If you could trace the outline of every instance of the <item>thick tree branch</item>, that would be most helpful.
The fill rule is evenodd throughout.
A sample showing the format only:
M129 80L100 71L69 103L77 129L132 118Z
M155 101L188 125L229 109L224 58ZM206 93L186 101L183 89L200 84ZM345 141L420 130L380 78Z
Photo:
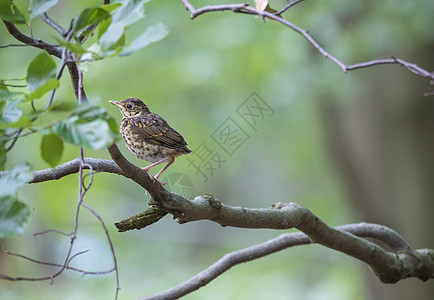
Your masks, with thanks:
M171 213L179 223L183 223L200 220L209 220L225 226L245 228L256 228L285 229L296 228L305 233L290 234L279 237L276 242L286 237L284 245L280 242L269 250L265 249L260 245L242 250L240 253L248 253L252 259L272 253L291 246L305 244L313 242L346 254L364 262L368 264L383 283L393 283L408 277L416 277L422 280L434 279L434 252L430 249L412 250L401 236L394 231L384 226L363 223L359 224L346 225L334 228L328 226L305 207L295 203L278 203L269 209L255 209L229 206L222 203L210 195L198 196L193 200L189 200L181 196L167 191L158 181L154 181L141 169L128 161L120 152L117 146L113 143L108 149L115 163L106 160L86 158L85 163L92 167L95 171L103 171L122 175L133 180L147 190L151 195L150 204L158 207L158 219L164 216L165 212ZM53 169L35 171L35 182L57 179L77 171L78 159L60 165ZM203 278L204 274L220 274L235 264L245 261L244 255L236 259L231 258L231 254L197 276ZM390 252L375 244L360 237L373 238L386 244L394 252ZM141 214L143 224L148 224L150 218L155 218L154 214ZM132 226L138 226L135 220L131 219L125 222L127 230ZM213 279L213 275L207 275L205 283ZM190 284L186 284L181 290L190 289ZM256 253L251 249L261 249ZM263 245L273 244L274 240ZM228 266L227 261L232 262ZM200 284L195 290L204 284Z
M110 154L126 176L134 180L148 190L151 194L150 203L173 215L179 223L201 220L210 220L224 226L230 226L244 228L259 228L282 229L296 228L303 232L311 241L346 254L367 263L373 270L383 283L393 283L408 277L416 277L422 280L427 280L434 277L434 255L433 250L427 249L413 251L399 234L386 227L369 224L350 225L338 228L332 228L328 226L310 211L304 207L295 203L284 204L278 203L271 209L253 209L238 207L232 207L221 203L210 195L200 196L191 201L181 196L167 191L157 182L153 183L146 173L126 160L114 144L109 149ZM357 233L365 237L374 238L387 244L395 252L389 252L375 244L352 234ZM143 178L137 179L136 175Z
M201 272L184 282L178 285L156 294L140 299L174 299L179 298L192 292L207 284L235 265L254 260L293 246L311 244L311 239L304 233L298 232L296 233L287 233L260 244L240 250L229 253L224 256L216 262ZM360 223L341 226L334 228L337 230L344 231L359 237L369 237L381 235L389 236L392 230L382 226L374 224ZM424 249L413 252L425 263L433 268L434 258L434 252L431 250ZM413 253L408 252L399 254L400 258L404 262L408 260L413 261ZM395 232L392 236L399 235Z
M61 58L61 49L53 45L51 45L39 39L36 39L31 37L24 34L15 27L16 26L11 23L6 21L3 21L8 31L14 38L23 43L46 51L51 55L52 55L58 58Z
M46 181L55 180L61 179L61 178L71 174L78 173L80 165L80 157L57 166L55 168L51 168L40 170L34 171L34 179L30 183L38 183ZM92 158L84 158L85 168L88 168L87 165L92 167L93 170L99 172L105 172L117 174L122 176L122 172L119 168L113 161L109 160L100 159ZM0 176L7 174L10 171L1 171Z
M398 250L398 254L389 252L375 244L357 237L350 233L329 227L315 215L303 206L293 203L276 205L274 209L255 209L226 206L211 196L199 196L190 201L176 194L171 194L168 198L157 201L153 197L149 203L157 206L170 213L181 223L207 219L222 225L244 228L256 228L285 229L296 228L303 232L314 242L351 256L366 263L371 267L382 282L393 283L408 277L416 277L423 280L434 278L434 257L430 256L426 257L420 252L411 251L402 238L395 234L384 240L393 249ZM365 234L369 234L378 239L384 234L380 232L366 229Z
M412 63L407 62L401 59L395 58L378 59L365 62L348 65L345 64L329 53L305 30L286 20L279 16L279 13L275 13L258 10L245 3L221 5L209 5L196 9L194 7L188 0L181 0L186 9L190 11L190 18L193 19L205 13L221 11L232 11L236 13L242 13L256 15L276 21L288 27L292 30L301 35L319 52L326 58L330 59L333 62L340 67L343 72L369 67L381 64L398 64L404 67L411 72L420 76L434 79L434 72L430 72ZM284 9L285 10L301 1L295 1L287 6L289 7Z
M134 181L145 189L151 196L151 197L157 201L164 201L171 198L173 194L166 190L157 180L151 179L147 172L144 171L127 160L122 154L116 144L112 144L108 149L109 153L114 161L118 166L122 172L125 177L129 178Z

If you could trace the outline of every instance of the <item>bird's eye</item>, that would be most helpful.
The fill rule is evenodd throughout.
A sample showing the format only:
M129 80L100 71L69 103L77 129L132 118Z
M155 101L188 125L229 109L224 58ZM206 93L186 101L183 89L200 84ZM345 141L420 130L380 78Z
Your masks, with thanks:
M130 105L129 103L126 107L129 109L133 108L132 107L131 103Z

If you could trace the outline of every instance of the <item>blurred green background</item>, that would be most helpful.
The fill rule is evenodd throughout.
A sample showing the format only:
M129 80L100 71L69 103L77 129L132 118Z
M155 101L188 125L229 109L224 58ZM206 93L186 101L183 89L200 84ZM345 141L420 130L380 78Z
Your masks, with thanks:
M183 135L192 151L205 143L226 161L205 181L189 164L187 157L180 157L161 178L168 181L183 176L195 195L210 193L227 205L250 207L267 207L276 202L296 202L305 206L331 226L364 221L386 225L398 230L414 248L434 248L433 195L434 112L433 97L422 97L430 82L396 65L381 66L344 73L330 61L324 58L300 36L278 23L229 12L207 14L192 21L180 1L161 1L148 2L146 9L147 19L131 28L128 38L132 39L152 25L162 21L171 31L166 38L128 57L106 59L85 65L84 86L90 102L104 107L120 122L121 116L118 110L106 102L132 96L143 98L153 112L160 114ZM147 209L147 198L143 189L122 176L98 173L84 200L101 215L109 229L117 256L121 279L120 299L131 299L161 291L190 278L227 253L265 241L282 233L274 230L249 230L223 227L204 221L179 225L168 216L159 222L141 231L118 233L113 223ZM408 279L393 285L382 285L367 266L346 256L317 245L292 248L234 268L185 299L336 299L432 299L434 283ZM434 2L427 0L409 1L305 1L283 15L286 19L309 31L325 49L347 64L393 56L416 63L428 70L434 69ZM69 238L52 233L34 238L31 234L51 228L67 231L72 229L77 196L77 174L57 181L25 186L19 194L32 209L30 226L23 235L1 241L2 247L40 260L61 262L69 245ZM0 282L0 299L111 299L115 290L114 274L95 276L66 272L51 284L47 282ZM73 260L72 265L90 270L103 270L112 268L110 252L101 226L93 216L82 209L74 252L91 250ZM28 63L40 52L36 48L0 48L0 79L25 78ZM230 157L212 140L212 134L231 116L250 137ZM35 170L49 167L41 160L39 151L40 135L31 135L19 140L13 152L8 155L7 169L21 161L30 161ZM275 112L261 120L255 130L240 118L236 110L255 91ZM13 276L40 276L50 274L56 270L0 254L0 272ZM92 3L97 7L101 1L62 1L47 13L62 26L68 27L70 19ZM54 102L76 102L66 71ZM56 33L38 18L32 21L33 35L53 42ZM61 162L77 158L78 148L67 146ZM139 166L145 166L146 162L133 158L122 142L117 143L126 157ZM0 44L16 43L0 25ZM108 151L84 151L88 157L109 158ZM174 192L185 193L180 182L169 186ZM270 5L277 10L285 5L286 1L273 1ZM14 1L23 12L27 6L27 1ZM225 3L196 1L198 5Z

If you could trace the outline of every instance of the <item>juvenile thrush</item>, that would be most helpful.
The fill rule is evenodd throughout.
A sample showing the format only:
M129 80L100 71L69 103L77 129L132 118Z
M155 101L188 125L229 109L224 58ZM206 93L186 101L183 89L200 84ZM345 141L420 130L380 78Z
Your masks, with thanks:
M148 173L151 168L160 164L167 162L166 166L159 171L155 177L160 183L165 184L158 179L163 172L174 162L175 158L183 154L187 154L193 152L187 148L187 144L182 136L175 130L161 117L154 113L150 112L146 104L138 98L134 97L130 97L120 101L108 101L119 108L123 116L120 126L120 133L128 149L137 157L147 161L152 162L152 164L142 169L152 178L154 178Z

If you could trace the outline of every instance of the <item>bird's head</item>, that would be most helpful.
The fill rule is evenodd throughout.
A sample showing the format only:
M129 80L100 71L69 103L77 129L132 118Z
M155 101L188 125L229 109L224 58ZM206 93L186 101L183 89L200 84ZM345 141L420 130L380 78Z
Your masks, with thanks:
M143 101L138 98L134 97L130 97L125 99L121 101L110 101L108 102L118 107L124 117L131 117L148 114L150 112L147 106Z

